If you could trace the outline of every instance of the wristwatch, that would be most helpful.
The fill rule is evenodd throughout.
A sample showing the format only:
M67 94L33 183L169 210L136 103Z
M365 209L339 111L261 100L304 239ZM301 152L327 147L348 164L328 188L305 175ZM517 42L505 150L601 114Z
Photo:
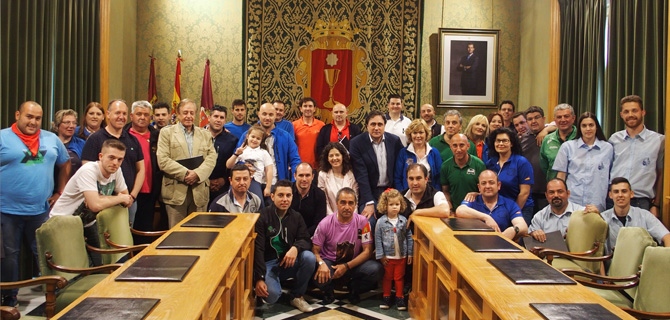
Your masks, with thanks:
M515 230L515 234L516 236L519 232L520 231L518 226L513 226L514 232Z
M324 262L325 261L321 260L319 261L318 262L319 267L320 266L324 264Z

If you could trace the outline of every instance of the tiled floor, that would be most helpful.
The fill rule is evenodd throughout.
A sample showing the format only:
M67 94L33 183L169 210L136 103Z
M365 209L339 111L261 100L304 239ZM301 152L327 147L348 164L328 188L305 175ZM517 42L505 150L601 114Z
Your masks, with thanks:
M361 302L357 305L350 305L345 298L347 293L341 292L336 292L335 297L335 302L325 306L321 304L321 297L318 290L305 295L305 299L311 304L314 309L313 313L302 313L290 305L287 299L282 298L275 304L270 306L266 305L257 306L255 320L266 319L271 320L294 319L318 319L322 320L363 319L382 319L386 320L405 319L410 319L407 311L399 311L393 306L388 310L382 310L378 307L381 302L381 291L374 291L361 295ZM44 304L44 293L32 291L31 288L21 288L18 296L19 304L19 310L22 315L28 314L38 316L40 315L41 309L34 310Z
M324 320L339 319L382 319L386 320L405 319L410 319L408 311L399 311L393 306L388 310L383 310L379 308L382 296L380 291L374 291L361 295L361 301L356 305L350 305L346 299L346 293L336 291L335 296L336 299L334 303L327 305L321 304L321 296L318 291L308 292L305 298L315 310L310 313L302 313L289 304L288 299L284 299L284 295L276 304L269 306L267 305L257 306L255 319L281 320L286 319L319 319Z

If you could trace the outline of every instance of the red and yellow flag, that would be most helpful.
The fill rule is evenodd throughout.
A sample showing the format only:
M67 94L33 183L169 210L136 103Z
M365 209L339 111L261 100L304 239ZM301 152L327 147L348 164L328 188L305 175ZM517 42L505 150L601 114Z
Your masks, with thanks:
M156 103L158 99L157 94L157 88L156 77L155 72L154 61L156 58L152 55L148 57L150 57L150 71L148 87L148 96L147 100L152 104Z
M181 61L183 61L181 57L181 53L179 53L177 59L175 78L173 95L172 102L172 113L171 120L172 124L176 123L176 108L181 100L180 86L181 78Z
M206 111L210 111L214 106L210 70L210 60L207 58L206 62L203 79L201 99L200 118L200 127L205 127L208 123L208 116Z

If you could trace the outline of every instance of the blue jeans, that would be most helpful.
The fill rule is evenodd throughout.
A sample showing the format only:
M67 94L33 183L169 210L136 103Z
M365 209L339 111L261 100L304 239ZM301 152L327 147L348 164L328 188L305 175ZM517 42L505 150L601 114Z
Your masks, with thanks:
M265 280L269 294L265 301L270 304L275 303L281 295L281 282L289 278L295 278L295 286L290 292L293 297L300 297L306 292L309 282L313 275L316 264L316 260L314 254L310 251L306 250L299 253L293 266L289 268L284 268L279 266L280 262L277 258L266 262L266 273Z
M128 209L129 219L130 227L133 227L135 219L136 211L137 213L138 206L136 201L133 201L133 203Z
M36 262L38 259L35 232L48 218L48 213L45 212L37 215L17 215L2 213L0 222L2 234L2 243L5 255L1 262L1 278L3 282L18 281L19 275L19 254L23 238L29 243ZM9 289L7 290L2 290L2 295L16 295L19 289Z
M384 276L384 267L378 261L372 260L366 260L364 263L349 270L341 277L342 281L348 282L347 286L351 292L362 293L369 291L376 288L380 279ZM316 287L317 287L324 292L332 292L334 289L331 278L328 282L324 283L318 283L318 281L314 281ZM334 270L332 267L334 261L323 259L324 263L328 266L331 272L331 277L333 276Z
M248 191L258 196L261 201L261 205L260 209L264 208L265 206L265 198L263 192L264 185L262 185L252 178L250 183L249 186Z

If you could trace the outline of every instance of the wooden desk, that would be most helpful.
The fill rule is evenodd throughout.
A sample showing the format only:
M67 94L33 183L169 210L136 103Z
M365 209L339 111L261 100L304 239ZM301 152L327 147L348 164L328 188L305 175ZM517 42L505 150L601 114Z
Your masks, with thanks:
M543 318L528 304L533 303L598 303L623 319L634 319L622 310L581 285L516 285L486 260L490 258L511 258L540 259L524 249L522 253L474 253L453 236L457 234L477 234L477 232L454 232L439 219L418 216L411 219L415 222L414 246L413 287L409 301L409 313L415 319L539 319Z
M183 221L154 242L147 248L90 290L53 318L58 319L66 312L87 297L158 298L161 302L148 314L147 319L247 319L253 318L254 304L252 293L253 259L255 234L253 229L259 214L238 214L236 219L223 229L211 228L181 228ZM116 282L114 279L140 257L155 254L168 255L196 255L200 257L182 282ZM221 231L209 250L157 250L156 246L173 231ZM200 213L193 213L186 220Z

